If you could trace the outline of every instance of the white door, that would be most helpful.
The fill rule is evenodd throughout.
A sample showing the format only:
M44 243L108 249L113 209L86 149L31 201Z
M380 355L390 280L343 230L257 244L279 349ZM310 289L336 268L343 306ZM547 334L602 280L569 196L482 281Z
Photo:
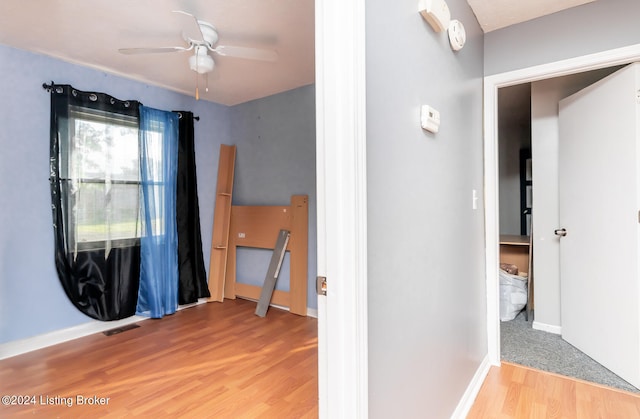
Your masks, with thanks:
M638 155L639 87L640 64L635 63L622 69L560 102L559 186L560 228L566 229L566 237L559 236L560 244L561 300L562 335L564 339L636 387L640 387L640 346L639 253Z

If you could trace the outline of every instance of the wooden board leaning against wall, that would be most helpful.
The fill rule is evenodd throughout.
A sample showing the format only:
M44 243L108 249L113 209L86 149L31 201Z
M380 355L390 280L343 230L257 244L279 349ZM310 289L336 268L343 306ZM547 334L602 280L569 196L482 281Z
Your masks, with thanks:
M208 285L211 296L210 295L209 301L223 302L224 294L224 280L226 272L227 255L228 251L229 229L231 213L236 147L222 144L220 150L214 214L209 272Z

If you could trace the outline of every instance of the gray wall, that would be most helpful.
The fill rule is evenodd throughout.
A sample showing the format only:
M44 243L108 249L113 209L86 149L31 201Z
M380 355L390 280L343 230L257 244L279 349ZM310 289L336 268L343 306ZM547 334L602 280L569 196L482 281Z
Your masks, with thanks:
M419 14L415 0L396 1L370 0L366 6L368 249L369 412L371 418L449 418L487 352L484 251L482 122L483 36L476 19L465 0L448 0L452 16L464 23L468 38L467 45L456 54L450 49L446 33L435 33ZM435 135L423 131L420 126L420 106L427 103L441 112L440 132ZM472 210L472 189L478 192L478 210Z
M484 72L486 76L589 54L640 43L640 32L638 24L638 16L640 16L640 0L600 0L492 32L485 35L484 58Z
M317 298L315 293L316 259L316 189L315 87L311 85L231 107L231 142L237 145L236 170L234 181L233 205L288 205L292 195L309 195L308 286L307 307L317 310ZM237 281L254 285L262 285L273 252L268 250L254 249L237 249ZM287 253L277 283L276 289L289 291L289 254Z

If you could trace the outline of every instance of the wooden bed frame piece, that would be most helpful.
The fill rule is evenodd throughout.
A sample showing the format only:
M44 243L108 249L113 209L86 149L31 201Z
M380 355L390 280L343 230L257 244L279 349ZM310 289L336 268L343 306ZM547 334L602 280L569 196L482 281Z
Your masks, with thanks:
M236 247L247 247L267 249L274 249L280 230L290 230L290 237L287 248L290 253L290 291L275 290L270 303L289 308L291 313L307 316L307 292L308 280L307 276L308 258L308 195L292 195L290 206L232 206L224 290L224 298L234 299L238 297L259 300L261 292L261 287L236 282Z
M220 147L220 151L215 204L212 237L209 271L208 286L210 293L209 302L215 301L219 302L223 302L224 281L227 258L232 197L233 188L236 147L222 144Z

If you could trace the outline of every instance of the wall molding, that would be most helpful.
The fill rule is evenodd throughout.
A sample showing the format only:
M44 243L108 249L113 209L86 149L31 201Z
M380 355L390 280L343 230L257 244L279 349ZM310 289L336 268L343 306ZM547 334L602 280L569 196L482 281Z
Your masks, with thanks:
M0 345L0 360L16 356L33 351L55 345L112 329L143 321L149 318L135 315L124 319L104 322L97 320L63 329L58 330L24 339L10 342Z
M368 339L367 276L367 231L366 108L365 1L315 0L316 111L317 253L317 275L326 277L328 284L326 296L318 296L318 364L319 418L368 418Z
M94 334L140 322L150 318L147 317L135 315L124 319L104 322L97 320L93 320L89 322L74 326L31 337L2 344L0 344L0 360L9 358L69 341L88 336ZM207 299L201 299L196 303L179 306L178 311L198 305L207 303ZM307 317L318 318L318 310L307 307ZM289 311L288 308L271 305L273 307Z
M469 384L451 417L453 419L461 419L466 418L475 401L476 398L492 365L492 364L488 355L484 357L484 358L477 369Z
M561 326L547 324L535 321L531 324L533 329L547 332L555 334L560 335L562 330Z
M135 315L127 318L113 321L106 321L92 320L89 322L31 337L2 344L0 344L0 360L16 356L55 345L109 330L140 322L149 319L149 317ZM198 303L183 305L178 307L178 311L198 305L207 303L207 299L199 299Z

